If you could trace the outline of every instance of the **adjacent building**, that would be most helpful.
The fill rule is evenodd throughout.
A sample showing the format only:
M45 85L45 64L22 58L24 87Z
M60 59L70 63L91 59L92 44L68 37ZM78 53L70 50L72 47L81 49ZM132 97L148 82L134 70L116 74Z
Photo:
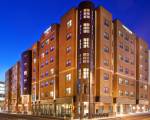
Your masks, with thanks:
M20 68L21 74L20 72L21 100L21 112L31 113L35 115L46 115L64 117L64 116L78 118L89 117L90 119L93 115L107 113L123 114L148 111L149 103L148 96L149 98L148 73L148 47L147 43L126 27L122 22L117 19L113 20L111 13L102 6L96 7L91 1L85 1L80 3L78 7L70 9L61 19L59 24L53 24L45 31L43 33L39 41L34 44L30 49L23 52L21 56ZM19 74L14 71L16 70L9 69L6 73L6 96L5 103L7 111L12 110L12 100L18 107L20 103L16 101L16 95L13 89L19 93L18 84L17 84L13 74Z
M5 104L4 105L5 101L5 82L0 81L0 111L3 111L4 110Z
M138 108L137 108L139 112L144 111L146 111L148 109L149 101L148 99L149 95L148 85L149 81L148 74L149 74L148 69L148 60L149 62L148 53L148 46L146 42L140 38L137 38L136 43L137 41L137 65L136 63L137 71L136 79L137 81L136 90L137 94L136 92L136 98L138 106Z

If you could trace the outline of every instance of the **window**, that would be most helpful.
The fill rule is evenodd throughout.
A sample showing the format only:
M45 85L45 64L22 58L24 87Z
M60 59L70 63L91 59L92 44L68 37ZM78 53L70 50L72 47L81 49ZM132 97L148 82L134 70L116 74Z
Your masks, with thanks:
M71 33L67 33L66 38L67 40L71 39L72 34Z
M71 60L67 60L66 63L66 67L72 66L71 65Z
M24 71L24 75L27 75L27 71Z
M84 9L83 16L83 18L90 18L90 9Z
M147 85L144 85L144 90L147 90Z
M51 46L50 49L51 52L54 51L54 46Z
M105 32L104 33L104 38L108 40L109 40L109 33Z
M36 62L36 58L33 59L34 65Z
M104 25L107 27L109 27L110 23L109 20L105 19L104 20Z
M66 53L69 53L71 50L71 46L68 46L66 49Z
M129 69L127 68L125 68L125 74L129 74Z
M125 60L124 59L122 55L119 55L119 59L121 60Z
M90 24L88 23L83 23L83 33L90 33Z
M122 33L119 29L119 36L123 37L123 31Z
M123 91L121 90L119 90L119 96L123 96Z
M47 70L45 73L46 78L49 74L49 72Z
M51 70L50 68L50 73L53 74L54 74L54 68L52 68Z
M46 60L45 65L48 65L48 60Z
M47 87L49 84L47 80L45 83L45 87Z
M66 75L66 81L70 81L71 79L71 74L70 73Z
M51 86L52 85L54 84L54 80L50 80L49 82Z
M66 88L66 94L71 94L71 88Z
M70 28L72 25L72 20L69 20L67 23L67 28Z
M105 73L104 74L103 79L105 80L109 80L109 74Z
M119 66L119 72L123 72L123 66Z
M46 50L45 55L48 55L48 50Z
M78 72L79 79L81 79L81 69L79 69Z
M130 92L130 96L133 97L134 97L134 92Z
M109 48L106 46L103 48L104 52L108 52L107 53L109 52Z
M44 41L41 45L41 48L44 48Z
M108 87L104 87L104 93L109 93L109 88Z
M89 48L89 38L83 38L83 48Z
M127 46L125 46L125 51L129 52L129 47Z
M52 91L50 91L50 97L53 97L54 96L54 92Z
M120 41L119 46L122 50L123 48L123 43L121 42Z
M52 57L54 56L50 57L50 61L51 63L54 62L54 57Z
M42 63L41 66L42 69L44 67L44 63Z
M48 38L45 42L46 46L47 45L49 44L49 40Z
M41 57L44 58L45 54L43 53L42 52Z
M127 91L125 91L125 95L128 96L129 96L129 92Z
M89 77L89 68L83 68L83 79L88 79Z
M51 35L50 38L51 42L52 41L55 39L55 35Z
M109 66L109 61L108 60L104 60L103 62L105 66Z
M83 63L89 63L89 53L83 53Z
M129 38L126 34L125 39L127 41L129 41Z
M123 79L121 78L119 78L119 84L122 85L123 83Z
M129 63L129 58L127 57L125 57L125 62L128 63Z
M127 80L125 80L125 85L129 85L129 81Z

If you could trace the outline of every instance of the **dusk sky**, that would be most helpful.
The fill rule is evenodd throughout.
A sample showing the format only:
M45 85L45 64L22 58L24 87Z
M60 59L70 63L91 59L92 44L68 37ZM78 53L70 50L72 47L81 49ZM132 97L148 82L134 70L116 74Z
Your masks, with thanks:
M59 23L61 16L63 16L70 8L75 7L83 0L0 0L0 56L0 80L4 81L5 77L5 71L15 64L20 58L21 53L25 50L29 48L39 39L41 35L51 24L55 23ZM96 6L98 6L102 5L112 13L114 19L117 18L121 20L123 24L124 24L130 29L138 35L144 39L150 44L150 1L148 0L90 0L94 2Z

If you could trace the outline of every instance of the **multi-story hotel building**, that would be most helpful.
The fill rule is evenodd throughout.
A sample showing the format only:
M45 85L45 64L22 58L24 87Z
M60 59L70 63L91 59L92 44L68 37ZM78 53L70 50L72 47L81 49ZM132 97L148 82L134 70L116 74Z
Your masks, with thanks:
M148 56L147 52L148 47L146 43L138 38L136 35L118 20L113 20L112 15L109 11L102 7L96 7L91 1L85 1L80 3L78 7L70 10L61 18L60 25L56 24L51 25L42 35L39 41L32 46L31 50L28 50L22 54L21 63L21 80L22 110L25 112L31 111L35 115L46 115L63 117L65 116L77 118L81 118L87 116L91 117L95 114L106 113L112 113L121 114L133 112L139 112L146 111L149 103L146 97L148 96L148 81L147 83L148 76L147 72ZM9 81L9 74L7 71L6 81ZM8 105L8 98L7 96L6 100ZM142 60L140 56L144 56ZM143 88L140 87L142 83ZM140 49L141 45L143 49Z
M140 38L137 38L136 43L137 41L137 61L136 68L137 66L137 71L136 80L137 78L136 93L137 91L136 95L137 105L138 103L137 111L142 112L140 111L144 111L148 109L149 100L148 99L149 95L148 84L148 59L149 61L148 56L148 46L146 42Z
M22 108L21 103L20 88L20 76L21 78L20 73L20 62L18 61L17 63L6 72L6 76L5 85L6 83L5 92L6 96L5 100L5 104L6 108L5 109L6 111L15 112L20 112L21 110L21 106Z
M5 106L4 104L5 109L4 107L5 111L9 112L10 110L10 106L11 102L10 104L11 96L10 92L11 90L11 70L10 69L6 71L5 74Z
M58 59L58 51L59 29L59 25L55 24L54 24L45 31L41 38L39 42L40 46L39 47L39 94L40 110L40 114L47 115L47 114L51 115L55 115L55 112L53 112L56 108L54 102L55 104L56 98L57 96L58 98L58 64L59 66Z
M123 113L134 112L136 104L136 37L134 33L132 32L126 27L118 20L116 20L112 23L114 23L114 62L114 71L113 90L113 94L115 106L116 110L114 111L118 113Z

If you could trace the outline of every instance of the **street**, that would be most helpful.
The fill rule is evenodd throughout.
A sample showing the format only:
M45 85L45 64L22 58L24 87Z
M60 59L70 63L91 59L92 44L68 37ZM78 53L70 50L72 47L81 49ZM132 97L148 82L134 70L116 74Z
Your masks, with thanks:
M30 115L20 115L12 114L0 113L0 120L64 120L61 118L56 118L44 117L40 116L42 117L38 117ZM146 114L141 114L131 115L119 117L113 118L108 118L110 119L106 118L96 119L99 120L150 120L150 113L144 113ZM93 120L97 120L95 119L90 119Z

